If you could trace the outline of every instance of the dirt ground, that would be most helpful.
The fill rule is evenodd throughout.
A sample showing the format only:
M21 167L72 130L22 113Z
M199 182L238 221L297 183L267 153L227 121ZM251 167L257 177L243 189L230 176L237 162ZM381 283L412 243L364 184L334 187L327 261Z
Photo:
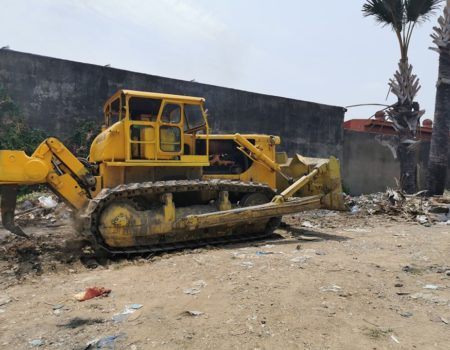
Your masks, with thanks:
M94 269L90 263L81 264L80 259L83 243L75 234L69 221L58 227L29 227L25 230L33 235L31 241L15 238L0 229L0 349L153 349L450 349L450 226L441 224L427 227L382 215L370 216L359 214L314 211L284 218L284 223L277 236L269 240L179 252L157 256L105 261ZM94 285L112 289L110 296L77 302L72 295ZM116 316L132 304L134 313ZM109 336L113 337L90 346L89 342Z

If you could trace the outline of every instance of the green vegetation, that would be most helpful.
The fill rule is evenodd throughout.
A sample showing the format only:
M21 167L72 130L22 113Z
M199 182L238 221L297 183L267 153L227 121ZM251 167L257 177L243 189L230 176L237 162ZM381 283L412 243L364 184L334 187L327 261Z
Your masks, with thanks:
M100 132L100 124L95 120L78 119L76 122L73 129L74 131L64 142L75 155L79 157L87 158L88 154L89 154L90 146L93 140Z
M29 155L31 155L39 144L47 137L46 133L42 130L30 127L24 119L19 108L10 97L4 89L0 85L0 123L2 126L0 129L0 149L23 150Z

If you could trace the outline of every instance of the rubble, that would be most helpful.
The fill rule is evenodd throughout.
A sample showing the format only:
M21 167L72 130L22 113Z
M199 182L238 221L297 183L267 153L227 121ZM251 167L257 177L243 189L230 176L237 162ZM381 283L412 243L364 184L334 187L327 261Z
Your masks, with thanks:
M51 227L56 227L61 226L64 221L71 218L72 211L65 203L61 202L49 191L45 191L43 192L33 192L18 198L18 203L15 218L15 222L22 227L32 226Z
M380 192L356 197L347 196L346 203L352 214L368 215L386 214L390 216L402 218L412 222L417 222L425 226L437 223L441 223L450 224L450 196L440 196L428 197L424 196L424 190L412 195L408 195L398 190L388 189L385 193Z

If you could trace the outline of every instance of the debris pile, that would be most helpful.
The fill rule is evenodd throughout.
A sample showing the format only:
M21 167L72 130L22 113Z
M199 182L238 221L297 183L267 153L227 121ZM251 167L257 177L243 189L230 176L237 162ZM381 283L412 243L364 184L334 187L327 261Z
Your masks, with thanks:
M62 225L62 222L70 218L71 216L71 209L66 206L65 203L59 202L57 198L49 193L35 192L20 198L17 206L15 219L16 223L23 227L30 226L58 227Z
M429 197L424 196L424 190L413 195L408 195L398 190L389 189L384 193L377 193L355 197L346 197L346 203L353 214L359 213L366 215L386 214L390 216L403 218L409 221L415 221L423 225L430 225L436 223L444 223L450 225L450 199L449 195Z

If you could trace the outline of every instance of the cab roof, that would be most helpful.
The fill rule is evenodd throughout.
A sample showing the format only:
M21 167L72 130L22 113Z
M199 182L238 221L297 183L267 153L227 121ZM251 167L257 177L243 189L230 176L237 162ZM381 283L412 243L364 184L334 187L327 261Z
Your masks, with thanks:
M198 97L170 94L140 91L134 90L123 89L118 91L108 99L104 106L106 106L121 95L136 97L147 98L160 99L164 99L177 100L181 102L201 103L205 101L205 99L201 97Z

